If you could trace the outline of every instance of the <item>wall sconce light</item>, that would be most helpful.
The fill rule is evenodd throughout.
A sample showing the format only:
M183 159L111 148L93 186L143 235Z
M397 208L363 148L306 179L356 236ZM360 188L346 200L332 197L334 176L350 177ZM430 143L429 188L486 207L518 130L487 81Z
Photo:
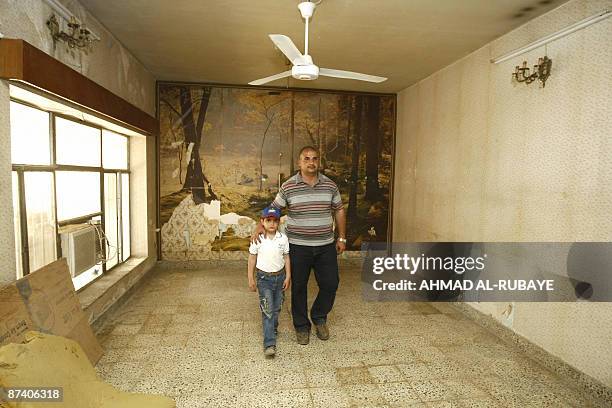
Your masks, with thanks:
M47 25L51 33L55 46L58 41L64 42L71 48L75 48L82 49L86 52L90 50L93 42L98 40L86 26L77 21L77 19L72 15L67 23L69 32L61 30L60 23L54 13L47 22Z
M527 61L524 61L522 66L516 66L515 71L512 75L512 78L518 82L523 82L529 84L536 80L536 79L541 81L543 87L545 87L545 83L550 74L552 64L552 60L545 56L538 59L538 64L533 66L533 73L530 73L530 69L527 65Z

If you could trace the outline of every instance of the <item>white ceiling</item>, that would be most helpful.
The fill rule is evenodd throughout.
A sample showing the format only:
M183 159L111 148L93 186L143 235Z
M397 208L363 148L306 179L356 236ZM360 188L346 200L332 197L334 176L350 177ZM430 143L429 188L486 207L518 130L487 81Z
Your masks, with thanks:
M291 78L279 80L268 85L375 92L397 92L539 15L562 4L567 0L323 0L316 10L310 26L310 53L319 67L348 70L388 77L388 81L378 84L320 77L317 81L299 81ZM288 35L302 52L304 43L304 24L297 8L298 0L79 0L82 4L126 46L160 81L211 82L227 84L246 84L250 81L287 70L286 60L267 37L271 33Z

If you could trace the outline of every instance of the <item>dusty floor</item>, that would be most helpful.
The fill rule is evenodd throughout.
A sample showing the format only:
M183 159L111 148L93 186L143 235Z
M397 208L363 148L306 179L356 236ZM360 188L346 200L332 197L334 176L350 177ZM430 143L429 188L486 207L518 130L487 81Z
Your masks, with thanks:
M331 338L324 343L313 334L309 345L301 346L296 343L287 302L283 308L280 325L277 357L271 360L262 355L261 320L257 295L246 288L245 266L207 270L158 270L109 320L99 335L105 354L96 367L103 379L124 390L163 394L175 398L178 408L217 407L366 407L579 407L598 406L570 384L526 357L442 303L362 303L359 268L342 267L340 287L334 309L329 318ZM311 301L317 288L311 275Z

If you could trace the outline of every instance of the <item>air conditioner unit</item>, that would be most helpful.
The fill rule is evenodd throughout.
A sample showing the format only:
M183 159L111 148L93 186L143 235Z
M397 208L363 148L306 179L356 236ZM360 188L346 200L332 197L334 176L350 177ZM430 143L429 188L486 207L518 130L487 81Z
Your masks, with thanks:
M96 245L98 240L94 226L83 226L85 227L61 234L61 239L62 255L66 258L72 277L75 277L96 265L97 261Z

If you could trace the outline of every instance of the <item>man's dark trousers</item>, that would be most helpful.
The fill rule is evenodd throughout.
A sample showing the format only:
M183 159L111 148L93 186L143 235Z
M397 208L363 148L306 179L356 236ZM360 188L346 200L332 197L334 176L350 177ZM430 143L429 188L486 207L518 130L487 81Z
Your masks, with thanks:
M291 275L291 298L293 323L296 331L310 331L311 324L308 318L307 303L307 289L311 268L314 268L315 277L319 287L319 292L310 311L310 316L314 324L321 324L326 322L327 314L332 310L339 281L336 245L332 243L324 246L307 246L290 244Z

